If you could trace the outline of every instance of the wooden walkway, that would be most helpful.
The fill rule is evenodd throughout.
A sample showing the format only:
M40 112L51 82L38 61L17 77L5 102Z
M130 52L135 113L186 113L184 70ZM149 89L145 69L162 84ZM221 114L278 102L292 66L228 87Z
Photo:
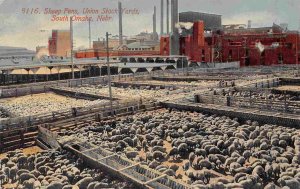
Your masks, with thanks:
M66 150L70 151L75 154L82 158L84 162L93 167L96 167L107 173L114 175L123 180L130 181L139 188L156 189L187 189L191 188L191 186L158 171L151 169L147 166L140 163L134 162L123 156L114 153L97 146L84 141L80 141L77 139L71 139L70 141L58 140L58 141Z

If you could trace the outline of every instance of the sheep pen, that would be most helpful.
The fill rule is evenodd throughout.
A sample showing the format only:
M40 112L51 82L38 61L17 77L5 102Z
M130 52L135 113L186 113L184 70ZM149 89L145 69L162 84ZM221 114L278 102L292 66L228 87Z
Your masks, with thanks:
M92 101L80 99L73 98L66 96L59 95L54 93L42 93L38 94L35 94L18 97L15 98L3 99L0 100L0 108L12 115L9 117L28 116L49 113L60 110L65 109L70 109L74 107L84 107L103 104L110 102L107 100L102 100L100 99Z
M82 160L69 152L63 150L59 151L48 150L46 151L41 151L31 154L25 154L22 150L18 149L18 150L8 152L4 157L1 157L0 186L6 189L36 189L40 188L51 189L96 189L105 188L128 189L133 187L131 183L122 181L110 176L98 169L86 167Z
M261 125L257 122L253 121L240 122L237 118L232 119L224 116L210 115L200 113L161 109L162 110L141 113L104 122L91 122L72 130L60 130L61 137L70 136L81 139L104 148L123 155L132 160L139 162L170 176L172 176L189 184L194 188L270 188L281 187L298 188L300 184L299 164L300 158L300 135L298 129L274 125Z

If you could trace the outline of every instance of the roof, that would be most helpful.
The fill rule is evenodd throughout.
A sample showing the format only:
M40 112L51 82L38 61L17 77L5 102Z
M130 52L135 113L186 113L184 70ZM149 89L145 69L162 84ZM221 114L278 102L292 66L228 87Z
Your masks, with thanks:
M220 16L220 17L223 15L209 13L198 12L192 11L185 11L187 12L182 12L178 14L186 14L190 13L199 14L207 15L216 16Z
M244 28L234 29L228 28L230 29L225 28L224 31L227 33L238 33L253 32L251 33L265 32L265 33L270 32L270 30L280 31L278 32L282 31L282 28L278 25L274 24L270 27L266 27L252 28Z
M116 48L119 49L123 47L127 47L131 49L140 48L150 48L156 46L158 43L154 41L145 41L141 42L133 42L128 44L124 44Z
M14 57L12 56L16 57L31 56L35 56L35 51L29 50L25 48L21 47L14 47L4 46L0 46L0 59L1 57L3 58Z

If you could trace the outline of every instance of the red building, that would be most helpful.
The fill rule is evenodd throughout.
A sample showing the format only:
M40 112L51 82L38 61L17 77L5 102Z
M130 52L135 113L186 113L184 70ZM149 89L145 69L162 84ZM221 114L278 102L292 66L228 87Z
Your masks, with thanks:
M296 64L300 59L300 53L298 45L300 42L300 38L298 32L283 32L281 28L275 24L271 27L262 28L240 29L227 29L209 33L204 33L204 24L201 20L194 23L192 34L180 38L180 53L189 57L190 61L201 62L223 62L240 61L241 66L273 65L284 64ZM169 37L161 37L161 55L169 55Z
M69 30L52 30L52 36L49 38L48 43L49 55L62 56L67 57L65 56L70 56L71 47L70 32Z

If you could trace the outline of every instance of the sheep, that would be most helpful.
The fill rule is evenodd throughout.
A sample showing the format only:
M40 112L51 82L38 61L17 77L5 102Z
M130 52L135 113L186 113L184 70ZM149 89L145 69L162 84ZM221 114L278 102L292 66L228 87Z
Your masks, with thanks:
M185 156L188 151L188 145L185 143L183 143L179 145L178 148L179 153L181 156L181 157Z
M31 178L29 180L25 180L23 183L24 187L27 189L34 189L34 187L35 179Z
M0 160L1 168L2 170L3 166L3 165L8 164L6 163L10 160L9 159L8 157L4 157Z
M163 173L169 176L175 176L176 174L176 172L175 171L171 169L168 169L163 172Z
M188 157L189 161L189 162L193 162L193 160L194 160L196 156L195 156L194 152L191 152L189 155L189 159Z
M136 157L139 153L136 151L127 151L129 152L124 152L126 153L126 157L130 159L132 159Z
M268 184L263 188L266 189L279 189L278 185L277 187L273 182Z
M211 174L209 171L210 170L204 169L200 171L198 171L196 172L194 176L195 176L197 180L202 180L204 184L208 184L210 182Z
M149 167L153 169L154 169L161 164L157 161L155 160L153 160L153 161L149 163Z
M47 189L62 189L63 188L63 184L59 182L55 181L57 182L53 182L49 184L46 188Z
M267 163L265 167L265 171L268 178L274 177L273 176L273 171L274 173L272 165L269 163Z
M27 162L27 157L23 156L21 156L17 159L18 165L19 168L25 167L24 166Z
M147 149L147 142L148 141L144 140L142 142L142 147L145 152Z
M152 161L153 159L153 153L149 152L147 152L146 155L146 161Z
M75 187L72 185L65 185L65 187L64 185L62 189L73 189ZM94 186L91 187L93 188L89 187L86 189L94 189Z
M102 182L98 182L94 187L94 189L98 189L109 188L109 184L107 183Z
M237 173L236 175L235 173L234 180L236 183L237 183L241 177L244 177L248 174L244 173Z
M5 181L6 176L5 175L3 172L1 173L0 174L0 186L2 186Z
M203 159L205 160L200 160L202 161L198 162L198 166L200 166L201 168L205 168L204 167L208 169L211 169L213 167L211 162L208 162L210 161Z
M228 167L231 163L236 162L237 158L236 158L231 157L227 158L224 164L225 167Z
M279 185L282 187L287 186L291 189L299 189L300 183L297 179L293 179L287 180L281 179L279 180L278 181Z
M241 184L242 188L253 188L255 184L255 182L254 181L250 179L245 179L247 180L243 180L238 183Z
M94 180L93 179L92 177L86 177L82 179L75 184L75 185L79 187L79 189L86 189L89 184L90 183Z
M266 173L263 167L259 165L255 167L252 172L253 175L257 175L261 178L266 178Z
M168 155L170 156L168 157L173 157L171 158L176 159L179 152L177 147L173 147L170 151Z
M30 180L28 179L32 178L36 180L35 176L33 174L27 173L22 173L19 177L20 184L21 183L22 183L26 180Z
M179 168L179 166L175 164L172 164L169 168L173 170L175 173Z
M273 175L275 178L279 178L280 172L280 168L279 164L275 163L273 163L272 166L273 171Z
M239 157L237 160L237 164L238 162L241 166L242 165L246 162L246 159L243 157Z
M229 170L233 176L234 174L235 176L235 169L237 169L241 167L241 165L237 162L232 162L229 166Z
M14 181L15 181L17 175L18 169L18 168L19 167L15 166L11 168L10 171L9 175L11 180Z
M7 176L6 179L8 182L10 175L10 168L9 167L5 167L3 170L6 176Z
M166 148L164 148L160 146L155 146L152 148L152 152L157 151L159 151L163 153L166 153Z
M190 162L187 162L182 165L184 171L187 171L188 170L190 166Z
M196 149L195 151L195 155L200 156L206 157L207 155L206 151L203 149Z
M157 160L158 158L158 160L162 160L162 159L166 158L166 154L159 151L154 151L153 154L153 158Z

